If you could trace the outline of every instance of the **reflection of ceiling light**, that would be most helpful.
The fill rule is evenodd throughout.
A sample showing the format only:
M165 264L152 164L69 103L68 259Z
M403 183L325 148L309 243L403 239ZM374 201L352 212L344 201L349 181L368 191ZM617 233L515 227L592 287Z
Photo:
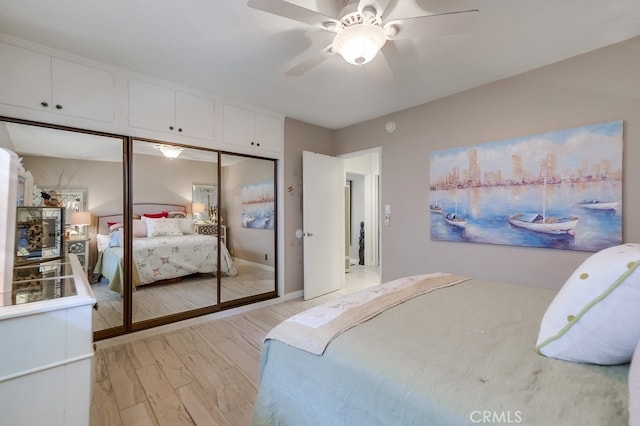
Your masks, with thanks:
M340 31L336 36L333 42L333 50L343 56L346 61L354 65L362 65L367 63L373 59L385 43L387 39L385 32L380 26L367 23L362 23L349 26Z
M172 159L177 158L181 153L184 149L180 147L167 145L156 145L155 148L161 151L162 154L166 157Z

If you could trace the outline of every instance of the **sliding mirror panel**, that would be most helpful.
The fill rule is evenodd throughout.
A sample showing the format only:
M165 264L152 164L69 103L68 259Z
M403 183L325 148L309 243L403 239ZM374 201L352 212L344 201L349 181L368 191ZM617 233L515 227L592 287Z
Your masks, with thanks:
M62 207L65 213L64 240L65 252L76 254L84 268L98 301L98 309L93 311L93 330L99 333L111 330L112 335L122 332L124 325L123 299L118 291L113 290L111 281L122 279L122 265L119 261L125 254L117 239L102 218L121 213L123 208L123 156L124 138L108 136L87 132L64 130L31 123L0 121L0 145L14 151L21 157L30 188L25 188L25 196L20 202L26 206L39 206Z
M220 206L217 218L224 230L225 238L224 242L230 255L229 262L232 266L231 273L222 275L221 302L227 304L248 303L258 295L275 294L276 288L276 228L277 224L276 209L276 164L274 160L221 154Z
M133 216L132 265L133 285L132 300L133 328L138 329L169 322L212 311L218 304L218 235L213 220L218 211L218 153L214 151L163 144L159 142L135 139L132 148L132 208Z

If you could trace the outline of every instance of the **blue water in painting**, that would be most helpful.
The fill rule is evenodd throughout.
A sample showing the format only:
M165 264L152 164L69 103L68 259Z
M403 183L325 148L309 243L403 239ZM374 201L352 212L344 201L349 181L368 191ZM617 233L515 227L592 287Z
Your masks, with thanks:
M430 213L430 231L432 240L458 241L553 248L586 251L596 251L622 243L622 221L621 182L593 182L565 183L545 186L540 185L483 187L434 191L430 192L430 203L441 205L445 213L454 212L467 219L467 226L463 229L453 227L444 222L442 214ZM508 221L508 217L517 212L542 213L544 199L546 207L546 217L557 217L578 216L579 220L575 230L575 236L544 234L512 226ZM582 200L618 201L615 210L600 211L583 208L578 205Z

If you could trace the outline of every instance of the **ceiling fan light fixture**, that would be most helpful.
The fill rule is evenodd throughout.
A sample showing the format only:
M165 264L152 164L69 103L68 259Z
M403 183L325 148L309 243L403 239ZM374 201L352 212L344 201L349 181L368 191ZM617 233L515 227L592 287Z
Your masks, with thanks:
M345 28L336 35L333 42L333 50L338 53L349 63L355 65L363 65L371 61L386 42L387 38L385 32L380 26L372 24L363 23L350 26Z

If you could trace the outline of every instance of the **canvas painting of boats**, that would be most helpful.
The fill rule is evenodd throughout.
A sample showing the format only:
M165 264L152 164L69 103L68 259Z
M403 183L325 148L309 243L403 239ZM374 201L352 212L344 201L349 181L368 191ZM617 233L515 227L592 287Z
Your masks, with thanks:
M244 228L257 229L274 229L274 222L275 208L274 203L275 199L274 194L274 185L272 180L268 182L262 182L246 185L241 188L241 198L242 202L241 219L241 226Z
M596 251L622 243L622 179L623 121L613 121L546 133L433 152L430 156L430 194L428 220L432 240L501 244L586 251Z

